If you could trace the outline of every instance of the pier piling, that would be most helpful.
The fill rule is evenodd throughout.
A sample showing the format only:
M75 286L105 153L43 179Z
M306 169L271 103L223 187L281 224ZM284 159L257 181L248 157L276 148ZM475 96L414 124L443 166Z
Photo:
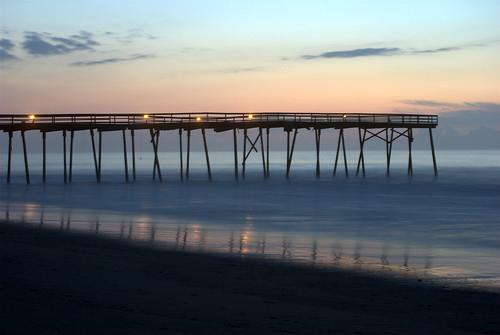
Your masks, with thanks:
M187 154L186 161L186 180L189 180L189 176L190 160L190 149L191 135L191 131L189 128L187 131L187 145L186 152L187 150L186 156Z
M183 163L183 155L182 136L182 128L180 128L179 131L179 147L180 171L180 180L182 181L184 180Z
M291 148L290 147L290 131L292 130L287 130L287 162L286 176L287 180L289 177L292 161L296 138L298 131L297 127L296 129L295 127L294 131Z
M129 180L128 161L127 154L126 134L126 129L125 129L122 130L123 143L124 164L125 180L128 184Z
M206 137L205 128L201 128L203 140L205 154L207 169L209 181L212 181L212 176L211 172L209 156L207 142Z
M7 175L6 179L7 183L10 183L11 179L11 172L12 154L12 141L13 133L14 132L10 131L8 133L8 160Z
M316 154L316 177L319 178L320 176L320 143L321 129L314 129L315 133Z
M269 158L270 160L269 139L270 129L268 128L266 128L266 178L269 178L270 176L270 163Z
M89 130L91 139L91 143L93 156L94 166L95 167L96 181L99 182L99 170L96 151L95 145L95 141L93 128L90 128Z
M233 130L234 156L234 168L235 180L237 180L239 179L239 175L238 171L239 169L238 164L238 160L237 141L237 130L235 127Z
M134 129L131 129L130 131L131 135L131 139L132 161L132 168L133 180L135 183L136 179L136 165L135 146L135 133Z
M42 182L45 183L46 181L46 133L44 130L42 133Z
M360 145L360 151L357 166L356 172L356 176L360 175L359 174L360 169L360 165L362 169L362 174L364 178L365 175L365 171L364 152L364 147L366 135L366 129L363 129L363 135L361 135L361 128L358 128L358 134Z
M102 131L122 131L125 182L130 182L126 131L130 129L132 154L132 179L136 180L135 130L144 130L149 131L154 154L153 179L163 181L159 158L160 154L159 141L161 131L178 130L179 138L179 147L180 181L188 180L190 171L191 137L191 130L201 130L204 151L207 167L208 179L213 180L206 132L211 129L216 132L233 131L234 174L235 180L246 178L248 157L251 153L261 151L262 173L265 180L270 177L270 128L282 128L286 133L286 177L289 179L298 130L313 130L315 139L315 174L318 179L321 175L321 136L323 129L339 129L333 172L333 176L337 173L341 149L344 162L345 176L349 175L345 138L345 129L354 129L358 131L359 154L357 158L356 175L366 175L365 164L365 145L370 139L377 138L384 142L386 159L386 175L390 176L392 150L394 142L401 137L406 137L408 141L408 175L413 176L413 132L415 128L428 129L434 176L438 174L435 147L432 131L438 124L438 117L434 115L392 114L285 113L205 113L201 115L194 115L190 113L159 113L139 116L135 114L82 114L0 115L0 129L8 134L6 183L11 183L12 174L12 157L13 135L19 131L21 135L26 183L30 183L30 176L26 138L26 131L38 130L42 137L42 182L47 182L47 156L46 152L47 132L62 132L63 144L64 183L73 182L74 132L88 129L90 133L94 166L97 182L102 182L102 172L103 144ZM241 161L241 171L239 165L237 135L238 129L243 129L243 153ZM183 144L183 129L187 132L186 161L184 161ZM70 136L68 161L67 139L68 131ZM93 131L99 132L98 145ZM252 129L257 129L257 134L251 138Z
M64 168L63 166L64 172L64 183L66 184L68 180L67 175L67 159L66 136L66 130L64 130L62 131L63 141L63 162Z
M386 176L389 177L390 175L390 166L392 151L392 147L394 136L394 130L395 129L391 128L391 131L390 140L388 134L388 129L386 129L386 140L387 138L386 145L386 160L387 158Z
M243 144L243 150L242 169L242 177L244 181L246 174L246 160L247 156L246 152L247 134L247 128L244 128L243 137L244 137Z
M71 130L70 133L70 148L69 167L69 181L71 184L72 180L73 162L73 152L74 134L74 130Z
M258 136L260 140L261 149L261 153L263 170L263 174L264 180L267 176L266 167L265 155L264 148L264 144L262 128L259 128L259 134Z
M159 130L150 129L151 141L153 146L154 156L153 178L154 181L156 178L156 174L158 174L158 178L161 183L162 179L162 176L160 166L158 151L160 130L159 132Z
M29 184L30 184L30 175L29 170L28 155L27 151L25 135L25 131L23 130L21 133L23 149L24 159L25 171L26 183Z
M409 176L413 176L413 171L412 152L412 144L413 140L412 129L410 128L409 127L407 131L408 135L408 174Z
M101 182L102 180L102 172L101 168L102 158L102 131L100 130L98 130L99 137L98 154L98 182Z
M434 175L437 176L438 174L436 159L433 137L432 132L432 128L429 128L429 133L430 141L432 156L433 163Z

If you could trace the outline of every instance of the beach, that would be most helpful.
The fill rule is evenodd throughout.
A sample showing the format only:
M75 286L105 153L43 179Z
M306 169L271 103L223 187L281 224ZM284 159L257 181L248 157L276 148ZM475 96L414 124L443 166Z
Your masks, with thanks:
M3 333L9 334L35 333L40 334L80 334L97 333L118 334L193 333L222 334L226 333L253 334L258 333L337 334L491 334L500 332L500 297L498 293L469 289L454 288L438 282L430 282L417 276L404 279L375 273L283 263L246 257L235 257L166 250L86 234L61 232L57 230L2 222L0 226L1 270L0 278Z

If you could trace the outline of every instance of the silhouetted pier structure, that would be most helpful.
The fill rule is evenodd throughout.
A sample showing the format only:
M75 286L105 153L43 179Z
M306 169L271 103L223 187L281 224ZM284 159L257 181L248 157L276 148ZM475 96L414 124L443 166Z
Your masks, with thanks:
M180 180L189 179L191 142L191 132L201 130L208 177L212 181L212 175L206 133L206 128L218 132L232 131L234 148L234 179L245 178L247 159L251 153L261 151L263 174L264 178L270 177L269 160L269 134L271 128L284 128L287 140L286 177L289 177L297 135L299 129L311 130L315 132L316 155L316 176L320 177L320 147L322 130L329 129L338 130L338 137L336 154L333 164L333 175L336 176L341 150L345 176L349 175L345 145L344 130L352 128L357 128L360 149L357 162L356 175L365 174L364 146L369 140L378 139L386 143L386 173L389 177L393 143L400 138L406 138L408 142L408 175L413 175L412 143L413 139L413 128L425 128L429 130L430 143L433 162L434 174L438 175L432 131L438 124L438 115L396 114L311 113L161 113L156 114L76 114L0 115L0 129L8 133L8 150L6 182L11 182L12 140L14 133L20 132L22 141L26 182L30 184L30 170L25 135L26 131L40 131L42 135L43 181L46 182L46 132L61 132L63 140L64 172L64 182L72 182L74 132L87 130L90 134L96 181L101 182L102 142L102 132L121 131L123 137L124 171L125 180L129 182L129 151L127 145L127 132L130 133L132 180L136 180L135 130L149 130L154 155L153 166L153 179L162 180L159 155L159 138L162 131L175 130L179 133ZM240 170L239 162L237 130L243 130L243 144ZM183 131L186 137L186 156L184 165L183 140ZM247 131L251 129L257 129L258 133L253 140ZM67 157L67 141L68 133L70 138L69 149L69 157Z

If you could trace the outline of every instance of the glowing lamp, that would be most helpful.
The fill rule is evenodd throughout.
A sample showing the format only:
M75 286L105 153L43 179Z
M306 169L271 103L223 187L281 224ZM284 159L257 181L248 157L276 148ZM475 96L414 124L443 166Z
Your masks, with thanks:
M149 115L148 114L144 114L143 117L145 119L149 119Z
M202 120L201 117L196 117L196 121L198 122Z

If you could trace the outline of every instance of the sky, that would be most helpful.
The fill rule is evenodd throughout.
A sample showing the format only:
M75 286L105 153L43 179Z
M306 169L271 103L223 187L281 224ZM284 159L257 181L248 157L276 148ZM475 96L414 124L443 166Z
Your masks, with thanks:
M62 1L46 0L42 1L0 0L0 113L136 113L212 111L231 112L291 111L312 112L409 112L500 111L500 0L412 1L260 1L185 0L173 1Z

